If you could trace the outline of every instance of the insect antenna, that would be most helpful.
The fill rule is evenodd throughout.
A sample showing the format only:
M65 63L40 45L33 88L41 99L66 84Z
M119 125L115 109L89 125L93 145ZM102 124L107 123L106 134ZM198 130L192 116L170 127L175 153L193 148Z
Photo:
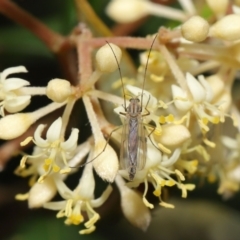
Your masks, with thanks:
M145 66L144 75L142 87L141 102L141 108L142 110L143 98L143 92L145 87L146 77L146 76L148 65L149 60L152 49L155 41L158 35L156 33L156 35L153 40L148 54L147 61Z
M124 108L126 111L126 98L125 89L124 87L122 75L119 62L118 61L115 53L113 49L108 41L106 41L106 42L109 46L111 50L112 51L117 64L119 73L122 86L122 90L124 98Z
M109 45L109 46L113 54L116 61L119 73L122 86L122 90L124 98L124 106L123 106L126 112L126 98L125 89L124 87L122 75L119 62L118 61L115 53L112 47L108 41L105 42ZM112 133L119 129L119 127L118 127L112 131L109 136L103 149L99 154L89 161L86 162L86 163L79 165L81 166L73 167L69 167L72 168L78 168L83 167L88 164L92 162L97 158L104 152L111 137Z

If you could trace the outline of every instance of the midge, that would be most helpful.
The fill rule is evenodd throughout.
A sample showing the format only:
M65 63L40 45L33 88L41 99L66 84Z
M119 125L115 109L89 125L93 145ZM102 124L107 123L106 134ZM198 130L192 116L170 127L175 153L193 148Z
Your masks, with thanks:
M153 45L156 39L157 35L156 35L151 45L148 56L145 68L142 89L141 98L141 102L138 97L130 98L128 107L126 104L125 90L122 78L120 67L115 54L110 44L107 42L113 53L115 57L118 67L123 90L124 100L123 109L124 107L125 112L120 112L120 114L125 116L125 120L124 120L121 140L120 159L120 165L122 169L126 169L128 172L130 182L134 179L136 172L142 170L144 167L146 162L147 148L147 143L146 130L143 123L143 117L144 117L150 114L147 108L148 103L150 99L150 95L147 103L145 107L145 113L142 113L143 109L142 105L143 101L143 93L145 84L148 62ZM148 134L148 138L155 129L155 128ZM150 138L148 139L152 142Z

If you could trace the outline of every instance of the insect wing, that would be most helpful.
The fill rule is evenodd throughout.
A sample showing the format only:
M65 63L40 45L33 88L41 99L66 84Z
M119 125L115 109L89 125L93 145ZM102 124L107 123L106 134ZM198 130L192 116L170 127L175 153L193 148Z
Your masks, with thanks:
M138 141L139 141L138 145L138 149L137 170L141 170L145 167L147 152L147 145L146 130L142 122L142 119L139 119L138 132ZM141 118L140 116L139 118Z
M141 170L144 168L146 161L147 146L146 145L146 131L142 123L141 116L138 117L138 123L136 133L137 135L136 140L132 139L129 134L132 129L130 129L129 120L130 122L130 117L128 116L127 115L124 123L123 126L121 143L120 158L120 163L121 169L125 169L128 170L132 167L136 167L136 170ZM133 157L131 156L135 155L135 150L136 152L136 156L134 162L132 162ZM129 147L131 144L135 146L135 148L131 148ZM137 141L136 143L130 143L130 141Z
M128 141L129 125L128 123L129 117L126 116L126 118L123 124L122 131L121 141L120 158L120 165L121 169L128 169L130 165L129 160L129 156Z

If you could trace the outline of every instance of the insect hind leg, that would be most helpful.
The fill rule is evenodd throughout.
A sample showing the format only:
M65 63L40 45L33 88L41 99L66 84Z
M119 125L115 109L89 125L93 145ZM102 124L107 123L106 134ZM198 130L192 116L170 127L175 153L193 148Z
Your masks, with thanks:
M113 133L122 127L123 126L119 126L117 127L111 131L111 132L108 137L106 141L106 143L103 149L99 154L89 161L79 166L75 167L69 167L72 168L78 168L83 167L88 164L92 162L98 158L105 150L107 146L107 145L109 142Z

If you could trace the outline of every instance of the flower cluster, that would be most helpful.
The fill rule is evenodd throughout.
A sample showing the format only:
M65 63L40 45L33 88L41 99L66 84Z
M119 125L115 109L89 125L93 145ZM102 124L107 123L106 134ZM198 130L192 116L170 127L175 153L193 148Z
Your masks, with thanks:
M16 195L17 200L28 200L29 208L42 207L57 211L57 218L66 217L65 223L78 225L84 223L84 228L79 234L88 234L95 230L95 224L101 217L94 209L102 205L108 198L112 191L111 183L115 182L121 197L121 207L125 217L136 227L146 230L151 220L149 209L154 208L154 203L148 200L150 185L161 207L174 208L170 200L166 201L165 191L172 187L180 188L182 198L187 198L187 192L194 190L195 186L191 180L194 175L205 177L211 182L219 181L218 193L227 199L239 190L240 182L240 114L236 103L233 99L231 93L235 77L239 68L240 8L227 1L208 0L202 5L212 10L211 22L199 15L201 9L197 10L192 1L179 0L182 10L160 5L147 0L112 0L107 7L106 13L116 21L123 23L132 22L150 14L179 21L179 26L171 30L161 27L155 35L144 38L132 38L118 37L106 38L107 44L100 38L93 38L89 30L83 25L79 35L74 35L73 40L79 54L79 77L77 85L72 86L66 79L52 79L46 87L38 88L29 86L30 82L17 78L7 78L9 74L27 72L22 66L4 70L0 76L0 96L1 100L0 139L10 140L27 133L30 126L34 124L37 120L61 107L65 107L63 113L53 121L47 120L36 127L34 134L21 141L21 146L26 146L30 143L35 144L32 155L23 153L20 165L15 172L18 176L29 177L30 189L28 193ZM135 48L145 50L140 55L140 64L135 80L120 76L120 80L115 78L115 87L119 82L123 93L122 97L96 89L94 85L106 73L110 73L119 69L122 51L115 43L124 48ZM92 135L82 143L78 141L80 129L73 127L69 135L68 128L69 120L74 111L73 107L79 99L82 99L91 127ZM45 95L52 100L50 104L32 112L19 113L29 104L33 95ZM84 167L79 183L72 191L64 182L68 176L78 170L79 165ZM100 197L94 198L95 182L93 170L105 181L110 183ZM111 111L104 115L99 99L115 104ZM115 111L123 124L118 128L107 121ZM91 66L92 48L99 48L95 56L95 70ZM110 137L119 148L120 154L116 152L109 142ZM234 136L223 133L227 127L238 133ZM57 192L62 197L63 201L51 201ZM141 184L145 188L141 194L138 189Z

